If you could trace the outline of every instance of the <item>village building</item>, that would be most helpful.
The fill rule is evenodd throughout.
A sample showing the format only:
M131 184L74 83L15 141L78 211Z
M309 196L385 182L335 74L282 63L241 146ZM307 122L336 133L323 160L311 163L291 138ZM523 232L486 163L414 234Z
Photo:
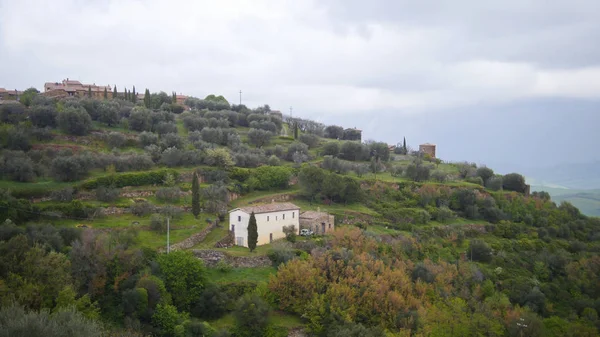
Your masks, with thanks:
M300 214L300 230L307 229L311 231L315 234L323 234L328 233L334 231L335 227L334 220L334 216L330 214L325 212L315 211L305 211Z
M104 86L100 86L95 84L82 84L80 81L67 79L60 82L46 82L44 85L44 90L43 95L49 97L85 97L90 95L94 98L103 98L105 89L108 95L112 95L113 89L110 85Z
M173 102L179 105L185 106L184 102L189 96L181 94L176 94L176 102Z
M275 240L285 238L283 227L293 225L298 231L300 216L300 207L290 203L272 203L267 204L238 208L234 209L229 212L229 228L233 234L236 245L241 246L248 247L248 226L251 214L254 212L257 224L258 240L256 245L262 245L270 243Z
M19 96L23 95L23 91L13 90L8 90L4 88L0 88L0 100L4 100L9 101L7 100L15 101L19 100Z
M436 158L436 145L434 144L427 143L419 145L419 151L425 154L427 154L433 158Z

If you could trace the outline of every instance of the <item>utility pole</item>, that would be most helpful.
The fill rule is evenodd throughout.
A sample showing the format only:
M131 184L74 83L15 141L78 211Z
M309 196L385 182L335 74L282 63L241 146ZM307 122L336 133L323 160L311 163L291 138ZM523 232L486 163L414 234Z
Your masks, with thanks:
M167 254L170 253L169 235L170 227L170 220L168 216L167 217Z
M239 103L241 106L242 102L242 92L240 89L239 93L240 97Z

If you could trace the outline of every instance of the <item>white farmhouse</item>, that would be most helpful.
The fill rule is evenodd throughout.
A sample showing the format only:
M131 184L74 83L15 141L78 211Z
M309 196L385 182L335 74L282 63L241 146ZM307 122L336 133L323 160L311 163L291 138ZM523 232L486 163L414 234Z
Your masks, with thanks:
M247 229L251 213L254 212L257 224L258 236L257 246L267 244L275 240L286 237L283 231L284 226L294 225L297 232L299 228L299 215L300 207L290 203L272 203L268 204L232 209L229 213L229 228L234 234L236 245L241 246L248 247L248 233Z

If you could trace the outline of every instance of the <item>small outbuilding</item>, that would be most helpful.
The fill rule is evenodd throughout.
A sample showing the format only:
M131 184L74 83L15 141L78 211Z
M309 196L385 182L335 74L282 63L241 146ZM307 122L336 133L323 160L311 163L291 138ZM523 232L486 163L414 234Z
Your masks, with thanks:
M314 232L314 234L324 234L329 232L334 231L335 227L334 220L334 216L328 213L319 211L305 211L300 214L300 229L308 229Z

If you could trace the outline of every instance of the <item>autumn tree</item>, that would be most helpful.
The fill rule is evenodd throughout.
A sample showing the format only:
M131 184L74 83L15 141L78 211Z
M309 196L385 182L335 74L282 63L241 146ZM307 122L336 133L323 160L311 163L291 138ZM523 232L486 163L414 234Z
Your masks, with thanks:
M258 239L258 235L256 218L254 212L252 212L249 221L247 230L248 234L248 246L251 252L252 251L256 248L256 247Z

